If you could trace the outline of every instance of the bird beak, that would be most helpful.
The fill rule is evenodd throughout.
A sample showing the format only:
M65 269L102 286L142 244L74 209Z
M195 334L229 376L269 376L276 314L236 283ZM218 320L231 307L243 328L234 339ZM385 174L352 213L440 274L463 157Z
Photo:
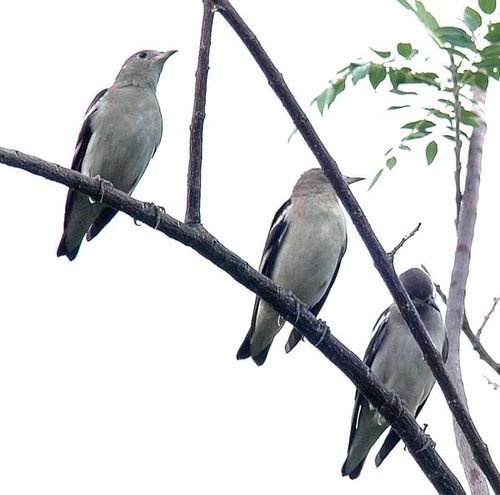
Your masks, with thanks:
M173 50L169 51L161 52L159 54L154 57L153 58L154 61L164 63L169 57L177 52L177 50Z
M365 180L365 178L363 177L355 177L343 176L345 181L349 184L349 185L359 181Z
M429 305L435 309L439 312L439 308L436 303L434 298L430 297L432 298L427 299L425 302Z

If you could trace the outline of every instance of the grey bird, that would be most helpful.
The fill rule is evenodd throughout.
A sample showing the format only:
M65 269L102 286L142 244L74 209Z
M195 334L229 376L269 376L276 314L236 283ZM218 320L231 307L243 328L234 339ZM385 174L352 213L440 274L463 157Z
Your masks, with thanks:
M282 205L275 215L266 242L259 270L276 284L294 293L316 316L324 304L337 275L347 244L346 221L334 191L321 169L315 168L304 173L295 185L290 199ZM258 366L262 365L265 361L274 338L283 326L285 322L269 304L257 297L255 301L250 328L237 354L237 359L245 359L251 357ZM301 340L300 332L293 328L286 346L287 353ZM345 177L349 184L362 179Z
M161 52L150 50L143 50L129 57L123 65L113 85L97 94L87 110L77 143L71 168L91 177L98 176L105 181L111 182L114 187L130 194L134 189L144 173L160 142L162 134L162 117L156 95L156 87L165 62L176 50ZM117 212L111 208L99 202L91 202L87 195L69 190L67 197L64 222L64 231L57 252L58 256L67 256L70 261L74 259L86 234L89 242L104 228Z
M424 360L420 349L394 302L382 314L376 324L363 361L369 366L376 377L389 389L397 393L411 413L417 417L427 400L435 381L432 372ZM342 475L354 479L359 476L368 453L373 445L389 425L383 416L357 391L352 418L347 457L342 468ZM400 275L400 279L413 302L435 346L441 353L445 362L448 354L448 342L446 328L434 298L434 290L432 282L426 273L417 268L412 268ZM396 432L391 429L376 457L375 464L379 466L400 440Z

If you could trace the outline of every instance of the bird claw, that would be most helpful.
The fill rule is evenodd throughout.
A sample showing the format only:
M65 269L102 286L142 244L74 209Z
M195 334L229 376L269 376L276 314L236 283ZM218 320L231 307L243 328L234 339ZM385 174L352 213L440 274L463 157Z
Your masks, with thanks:
M156 220L155 224L154 229L157 230L161 222L161 216L162 214L166 214L166 211L164 207L160 206L157 205L151 202L152 203L145 203L145 209L152 209L155 213L155 220Z
M300 319L301 313L301 308L300 304L298 300L295 301L296 307L296 317L294 321L294 325L297 324L298 320Z
M325 321L318 319L319 324L323 327L323 331L321 336L316 344L313 344L317 347L320 345L325 338L330 332L329 328Z
M421 448L416 451L415 453L417 454L429 448L433 449L436 445L436 444L429 435L425 434L426 438L426 440Z
M111 181L109 181L100 177L101 176L97 175L93 178L99 182L99 186L100 196L99 201L93 201L96 202L102 203L103 201L104 196L105 192L105 188L108 187L111 191L114 187Z

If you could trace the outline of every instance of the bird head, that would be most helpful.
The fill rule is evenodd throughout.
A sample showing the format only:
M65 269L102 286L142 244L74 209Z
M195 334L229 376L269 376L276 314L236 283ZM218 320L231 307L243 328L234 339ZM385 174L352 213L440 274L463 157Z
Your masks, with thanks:
M408 294L412 300L419 300L428 304L438 310L434 297L434 286L429 276L422 270L418 268L411 268L400 275L400 279Z
M176 52L176 50L162 52L151 50L142 50L129 57L123 65L116 79L115 84L122 85L132 85L142 87L149 87L156 88L164 64L168 58Z

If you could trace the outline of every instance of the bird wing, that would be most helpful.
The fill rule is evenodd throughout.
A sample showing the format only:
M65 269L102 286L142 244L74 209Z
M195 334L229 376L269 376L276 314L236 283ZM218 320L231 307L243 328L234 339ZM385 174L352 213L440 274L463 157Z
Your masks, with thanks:
M97 109L97 105L103 96L107 93L108 89L104 89L97 94L87 109L81 129L78 138L73 158L71 169L81 173L82 165L86 152L89 143L92 135L92 119ZM65 208L64 229L67 226L73 202L75 192L73 190L69 190L67 197Z
M291 206L291 199L289 199L279 208L274 217L267 237L259 269L262 274L268 277L272 276L277 256L280 250L281 245L284 240L289 227L288 216L289 209ZM251 322L250 328L244 340L237 353L237 359L247 359L251 354L250 345L255 326L260 301L260 297L256 297ZM255 357L258 360L263 362L267 355L269 348L265 348L260 355Z
M86 151L92 135L92 119L97 110L97 104L108 91L108 89L104 89L97 94L87 109L82 126L80 131L75 149L72 165L71 169L80 172L81 172L81 168Z
M312 314L316 316L318 315L325 302L334 283L336 279L342 260L347 248L347 236L340 253L334 272L330 281L327 289L319 301L313 306L309 309ZM285 346L286 353L288 353L303 339L302 335L299 330L294 327L291 331L289 337Z
M371 367L377 353L385 340L387 333L387 325L389 317L390 308L387 308L379 317L375 325L372 333L372 337L370 341L364 357L364 361L367 366ZM356 389L355 398L355 402L352 417L348 448L350 448L359 424L360 415L363 404L367 402L365 398Z
M387 456L399 442L400 438L396 432L391 428L382 446L377 455L375 460L376 466L379 466ZM445 333L445 339L442 350L442 357L444 362L447 362L448 354L449 344L447 335ZM416 419L424 406L430 394L431 390L430 389L426 396L418 407L415 414ZM440 310L437 307L434 308L438 311Z

